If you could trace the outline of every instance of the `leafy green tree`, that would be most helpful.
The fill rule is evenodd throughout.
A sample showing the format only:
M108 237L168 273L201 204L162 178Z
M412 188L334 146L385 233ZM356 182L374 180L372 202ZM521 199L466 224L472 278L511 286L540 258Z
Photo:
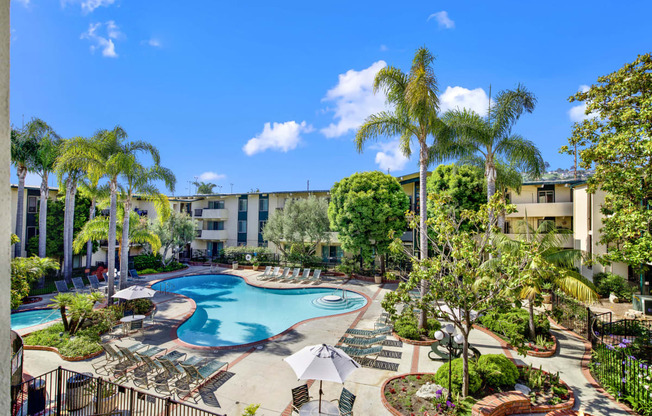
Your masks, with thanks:
M328 204L325 199L312 196L305 198L288 200L282 210L277 210L271 214L263 230L263 238L275 244L286 257L290 255L290 249L304 257L314 255L319 244L330 241L330 224L328 216Z
M162 258L163 266L167 266L174 260L176 255L188 244L194 240L197 221L185 213L175 212L171 212L169 216L165 219L160 218L152 225L154 233L158 235L161 241L162 249ZM168 252L171 254L168 259Z
M396 178L378 171L371 172L357 173L334 184L330 194L331 199L328 210L328 215L332 230L338 232L338 238L342 245L342 249L351 253L360 253L364 259L373 260L374 256L379 255L381 263L381 274L385 272L384 254L388 252L388 248L393 239L393 235L402 235L408 226L405 215L409 208L409 198L402 189Z
M529 224L527 218L516 223L516 231L519 239L511 240L503 235L498 236L497 243L502 251L518 251L535 254L523 272L523 285L518 291L518 297L528 301L529 323L529 332L530 340L534 341L536 337L536 331L534 309L535 304L540 302L541 293L544 284L549 283L575 299L586 302L596 302L599 298L595 286L574 269L586 257L581 250L564 248L563 245L568 238L572 238L572 230L558 230L553 221L543 221L536 229Z
M429 222L429 236L434 255L424 261L413 257L414 266L407 282L400 283L397 290L386 295L382 304L392 317L396 317L398 304L406 304L403 310L411 310L416 307L425 310L434 309L452 323L463 337L463 384L462 393L465 397L469 391L469 370L468 337L478 316L489 310L510 305L513 301L513 294L523 283L522 273L526 266L524 246L516 246L516 250L499 253L498 246L493 243L498 231L497 218L490 213L505 209L513 213L513 206L505 206L496 195L487 205L482 205L478 211L464 210L457 216L450 206L450 197L436 197L433 202L435 208ZM421 298L412 298L409 292L420 285L422 281L426 281L428 290ZM393 245L394 249L401 250L403 245L398 239ZM467 230L460 227L465 221L468 225ZM490 258L494 264L490 268L487 263Z
M94 219L96 214L96 205L98 201L109 197L109 187L105 184L101 186L99 182L102 175L98 170L89 170L84 178L81 178L78 187L79 194L90 200L88 221ZM91 270L92 264L92 256L96 247L93 241L89 240L86 247L86 268Z
M213 194L213 190L217 185L212 183L208 183L195 181L191 183L197 187L197 194Z
M421 47L416 51L410 71L406 74L399 69L391 66L381 69L375 76L373 89L375 93L382 90L387 98L387 103L394 108L390 111L385 111L369 116L357 131L355 139L358 151L362 151L364 145L367 141L379 138L400 136L400 147L403 154L408 157L411 155L411 141L415 138L419 145L420 187L419 227L420 255L423 260L428 257L427 230L426 224L427 214L427 191L426 187L427 169L429 163L451 156L447 136L437 134L446 128L438 117L439 104L437 80L432 65L435 59L427 48ZM421 313L418 326L423 329L426 319L425 313ZM429 136L433 138L434 142L429 149L427 141ZM425 281L421 291L425 293Z
M451 130L457 141L457 145L464 150L464 156L480 156L484 161L484 169L487 182L487 195L488 201L496 192L497 170L496 165L498 157L502 157L511 165L536 177L540 176L545 170L544 162L539 150L534 143L511 131L524 112L532 113L536 103L535 95L520 84L515 90L506 90L499 93L494 102L490 105L487 117L483 117L472 110L464 109L449 110L441 118Z
M12 260L11 265L11 308L14 309L21 305L22 299L28 295L30 290L31 284L45 274L49 270L59 268L57 262L52 259L46 257L42 258L35 256L30 257L17 257Z
M427 188L428 194L432 195L447 196L451 198L453 207L458 218L462 210L468 210L477 211L482 204L486 203L486 185L483 173L481 169L477 167L468 165L462 165L451 164L447 165L439 165L432 173L427 182ZM435 207L434 202L428 200L428 216L432 218Z
M593 193L600 189L606 193L605 200L602 206L603 220L600 243L609 246L608 252L599 259L604 263L623 262L640 271L652 262L652 211L649 206L652 199L652 98L652 53L646 53L612 73L598 78L597 84L591 86L588 91L575 94L569 101L586 103L586 114L596 116L575 124L568 146L563 146L560 151L573 155L576 146L579 150L580 166L585 169L594 169L595 173L587 181L588 192Z
M25 191L24 193L25 178L28 172L33 170L35 160L38 147L38 143L34 136L27 134L25 129L11 129L11 158L12 162L16 168L18 179L17 208L16 217L16 226L15 230L16 234L21 241L24 239L23 225L24 217L24 203ZM15 257L22 257L26 254L23 244L17 244L15 248Z

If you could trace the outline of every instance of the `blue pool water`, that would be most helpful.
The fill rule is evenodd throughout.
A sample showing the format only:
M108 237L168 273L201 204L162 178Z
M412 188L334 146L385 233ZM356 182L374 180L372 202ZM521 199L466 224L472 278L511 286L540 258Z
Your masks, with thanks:
M61 317L59 310L49 309L41 309L39 310L35 310L15 313L11 314L11 329L16 330L53 321Z
M261 288L249 285L240 277L228 275L201 275L170 279L152 286L156 290L165 290L187 296L196 302L197 308L192 317L180 326L177 332L180 339L190 344L205 346L224 346L239 345L259 341L277 335L297 323L307 319L349 312L363 307L366 303L366 299L357 293L346 291L346 301L329 304L320 300L325 295L343 295L342 290L319 288L279 289Z

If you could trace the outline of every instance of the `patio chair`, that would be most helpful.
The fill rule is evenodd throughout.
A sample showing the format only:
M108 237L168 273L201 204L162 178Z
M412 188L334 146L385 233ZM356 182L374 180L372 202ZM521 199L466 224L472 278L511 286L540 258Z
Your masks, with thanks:
M386 339L386 335L383 335L372 338L348 337L343 337L340 341L345 344L352 346L359 347L369 347L378 344L382 344Z
M345 333L351 335L361 337L366 337L370 338L382 335L391 333L392 328L388 326L380 327L373 330L356 329L354 328L347 329Z
M321 269L315 269L312 277L310 277L307 281L307 282L311 282L320 283L321 281Z
M102 290L106 288L106 285L101 285L96 275L92 275L91 273L88 277L89 283L92 291L104 291Z
M299 414L301 406L302 406L310 401L311 395L310 397L307 384L302 385L292 389L292 410L298 412Z
M272 266L266 266L266 267L263 273L259 277L259 279L270 277L269 276L272 269Z
M82 278L80 277L75 277L77 278L72 278L72 281L75 291L81 293L88 291L90 291L85 285Z
M175 359L167 359L166 357L173 353L178 353L176 350L171 353L165 355L167 356L157 358L154 362L156 366L159 366L160 370L158 374L153 378L154 382L154 390L162 394L171 395L175 392L170 387L170 383L185 375L183 368L177 363Z
M345 388L343 388L339 399L331 400L334 401L338 401L338 408L340 416L353 416L352 410L356 397L355 395Z
M294 268L293 271L292 275L286 278L285 280L288 282L294 281L297 280L301 270L300 268Z
M283 280L287 278L290 271L290 269L289 267L285 267L283 270L282 274L278 276L273 278L273 279L278 280Z
M278 274L279 274L280 268L279 266L275 266L272 271L268 273L266 277L265 276L265 280L268 280L275 279Z
M136 269L129 269L128 271L128 275L131 279L140 280L144 279L144 278L139 276Z
M372 361L369 363L364 364L370 365L376 362L383 348L382 346L376 346L365 348L360 348L344 346L340 348L348 355L355 358L369 359ZM373 356L373 359L369 358Z
M123 356L120 352L116 350L109 344L101 343L101 346L105 353L104 356L104 360L99 360L96 362L91 362L91 365L94 370L99 373L100 369L106 369L106 367L112 364L116 364L122 361Z
M54 282L55 284L56 289L58 293L70 293L72 292L68 287L67 283L63 280L58 280Z
M155 306L154 308L150 313L148 316L149 316L149 321L151 325L154 325L155 323L155 316L157 312L157 308Z
M309 268L305 268L302 274L295 279L296 282L305 282L309 281L309 277L311 269Z
M190 395L192 391L192 387L194 384L194 388L198 389L216 375L223 367L226 372L228 369L228 362L224 362L215 360L211 360L200 366L192 364L188 364L189 360L180 363L180 364L187 376L187 389L183 386L178 386L176 387L178 397L181 398Z

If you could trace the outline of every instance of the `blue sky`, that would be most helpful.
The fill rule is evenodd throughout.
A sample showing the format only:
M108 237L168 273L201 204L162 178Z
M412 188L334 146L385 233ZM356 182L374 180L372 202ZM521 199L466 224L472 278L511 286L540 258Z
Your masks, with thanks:
M360 155L352 142L356 126L368 115L383 108L383 97L371 94L370 84L376 71L387 64L408 70L415 50L425 44L435 55L443 110L462 105L482 112L486 107L490 85L494 93L524 83L539 99L535 112L524 116L513 131L534 141L553 168L571 166L571 159L557 153L570 134L572 122L583 114L566 100L577 90L650 50L652 35L648 19L652 11L652 2L637 0L621 3L613 1L556 1L544 2L503 1L357 2L259 2L87 0L12 0L11 120L17 127L34 115L45 120L63 137L90 136L98 129L122 125L132 139L149 140L161 150L162 164L177 173L177 194L188 194L188 182L196 177L222 185L221 192L272 191L305 189L309 179L311 189L329 189L334 182L357 171L380 169L398 175L418 171L416 161L403 158L392 137L368 145ZM36 184L38 179L30 176L28 183Z

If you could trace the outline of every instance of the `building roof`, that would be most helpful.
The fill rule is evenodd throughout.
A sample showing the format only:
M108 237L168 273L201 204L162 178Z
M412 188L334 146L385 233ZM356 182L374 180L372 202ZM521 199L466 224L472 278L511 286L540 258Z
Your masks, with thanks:
M290 191L281 191L259 192L250 192L228 193L203 194L199 194L184 196L172 196L168 198L170 199L177 200L188 199L188 201L180 201L183 202L190 202L199 198L212 197L224 197L246 195L256 195L279 194L300 194L323 193L329 193L331 190L292 190Z
M522 186L533 185L564 185L575 186L586 182L586 179L571 179L549 180L539 180L523 181Z

